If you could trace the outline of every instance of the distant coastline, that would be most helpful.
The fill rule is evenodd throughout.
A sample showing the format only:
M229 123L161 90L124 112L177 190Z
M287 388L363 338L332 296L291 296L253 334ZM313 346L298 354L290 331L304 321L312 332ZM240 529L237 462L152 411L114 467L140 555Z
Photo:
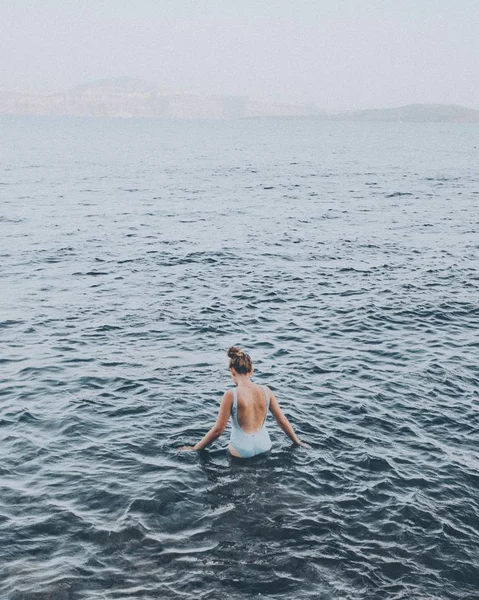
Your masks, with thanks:
M0 91L0 115L64 116L91 117L180 119L304 118L328 121L390 122L479 123L479 110L456 105L432 104L413 104L395 108L334 112L321 111L313 105L302 105L256 100L243 96L226 96L162 91L152 84L128 77L100 80L59 93L28 93Z

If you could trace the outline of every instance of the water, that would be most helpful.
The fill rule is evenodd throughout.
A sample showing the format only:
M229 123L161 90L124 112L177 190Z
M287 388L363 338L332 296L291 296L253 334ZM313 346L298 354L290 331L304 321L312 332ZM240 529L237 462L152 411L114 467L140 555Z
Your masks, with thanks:
M476 599L479 595L478 229L478 126L318 123L308 121L182 122L1 118L0 127L1 394L0 399L0 597L10 600L119 599L247 599L256 597L335 600ZM308 451L292 448L280 430L271 423L272 455L244 464L230 461L225 452L227 434L203 454L177 452L177 446L197 442L214 421L221 395L230 385L225 349L234 343L247 348L256 363L256 381L270 385L300 436L313 447Z

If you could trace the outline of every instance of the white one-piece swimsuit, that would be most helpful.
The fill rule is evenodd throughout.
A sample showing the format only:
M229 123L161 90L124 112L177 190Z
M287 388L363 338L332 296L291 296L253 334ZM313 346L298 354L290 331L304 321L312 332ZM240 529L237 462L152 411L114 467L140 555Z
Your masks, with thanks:
M269 396L266 387L262 385L266 400L266 414L262 426L257 432L251 433L244 432L238 422L237 415L238 408L237 389L234 387L234 400L231 414L232 424L232 429L230 439L230 445L239 453L242 458L250 458L268 451L272 448L271 440L266 425L266 419L269 409Z

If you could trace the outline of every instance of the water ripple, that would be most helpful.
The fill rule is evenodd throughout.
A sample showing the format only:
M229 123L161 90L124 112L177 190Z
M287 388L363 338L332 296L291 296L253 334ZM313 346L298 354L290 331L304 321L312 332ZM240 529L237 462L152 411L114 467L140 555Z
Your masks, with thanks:
M337 600L477 599L479 592L479 413L477 408L479 376L479 275L477 269L477 162L463 154L465 139L475 140L476 129L444 126L439 131L386 123L380 130L367 124L324 124L304 122L201 123L99 122L80 121L28 121L35 147L16 133L12 120L4 125L20 150L3 166L0 253L2 260L0 430L0 551L1 597L13 600L153 598L244 599L258 597ZM253 354L257 378L271 386L296 429L313 448L296 450L272 423L272 454L243 463L225 455L223 438L202 454L177 454L176 447L198 440L213 421L223 390L230 385L224 349L237 342ZM75 131L75 142L66 144L66 130Z

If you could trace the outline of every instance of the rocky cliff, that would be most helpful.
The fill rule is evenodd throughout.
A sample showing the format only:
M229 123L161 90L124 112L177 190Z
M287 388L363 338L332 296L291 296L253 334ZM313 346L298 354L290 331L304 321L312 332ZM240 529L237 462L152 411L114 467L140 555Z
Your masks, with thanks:
M138 80L126 78L101 80L92 84L79 86L65 93L24 94L13 92L0 92L0 114L96 117L119 117L128 118L137 117L193 119L219 119L270 116L309 116L315 111L308 106L253 101L245 97L236 97L205 95L186 93L163 92L152 85Z

